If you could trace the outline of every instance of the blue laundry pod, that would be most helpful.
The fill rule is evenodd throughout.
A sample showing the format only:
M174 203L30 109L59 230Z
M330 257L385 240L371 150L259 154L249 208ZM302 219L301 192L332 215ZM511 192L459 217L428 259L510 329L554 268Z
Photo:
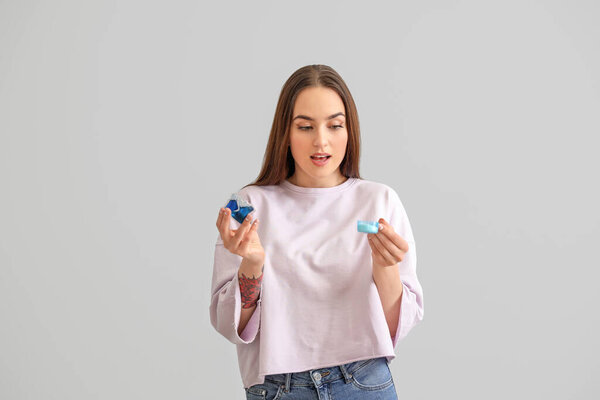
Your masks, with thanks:
M379 222L375 221L363 221L359 220L358 222L357 220L357 228L359 232L376 234L379 230Z
M231 214L232 217L241 224L250 212L251 212L255 209L249 203L234 193L230 199L225 207L231 209L232 213Z

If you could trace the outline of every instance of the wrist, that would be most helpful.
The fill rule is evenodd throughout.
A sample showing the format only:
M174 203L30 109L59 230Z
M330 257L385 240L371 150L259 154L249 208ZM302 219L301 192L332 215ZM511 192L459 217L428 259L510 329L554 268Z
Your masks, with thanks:
M264 264L262 263L253 262L244 259L241 264L238 271L238 276L241 298L243 309L252 308L256 305L261 292L263 274Z
M381 266L374 263L372 273L374 281L378 287L393 288L401 288L402 284L399 271L397 265L389 266Z
M264 260L250 260L243 258L237 273L241 276L242 272L246 275L250 277L255 276L257 277L261 275L264 267Z

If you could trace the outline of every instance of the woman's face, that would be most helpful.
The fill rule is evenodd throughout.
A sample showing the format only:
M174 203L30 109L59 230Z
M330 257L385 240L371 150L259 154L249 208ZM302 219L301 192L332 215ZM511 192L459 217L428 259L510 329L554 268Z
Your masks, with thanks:
M290 130L290 144L291 152L295 162L295 173L291 180L295 185L310 187L329 187L339 185L344 179L338 167L344 159L348 138L346 124L344 103L341 98L333 89L321 87L310 87L302 90L297 97L295 102ZM324 153L330 156L326 159L314 159L315 153Z

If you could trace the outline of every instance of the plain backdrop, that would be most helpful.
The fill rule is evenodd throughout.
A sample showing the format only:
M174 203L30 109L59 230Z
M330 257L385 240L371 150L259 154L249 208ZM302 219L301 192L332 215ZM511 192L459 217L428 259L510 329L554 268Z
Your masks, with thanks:
M361 176L394 187L406 208L419 249L417 271L424 290L425 317L398 346L391 366L400 399L588 399L600 397L598 255L600 235L598 161L600 117L600 3L594 1L293 1L268 2L0 0L0 399L245 399L234 346L211 327L208 310L218 208L236 191L258 176L279 93L285 80L300 66L318 63L330 65L342 75L357 102L362 134Z

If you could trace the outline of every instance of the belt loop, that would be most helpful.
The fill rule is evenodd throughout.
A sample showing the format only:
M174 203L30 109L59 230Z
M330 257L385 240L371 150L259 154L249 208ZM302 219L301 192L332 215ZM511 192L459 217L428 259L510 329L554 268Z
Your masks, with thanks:
M352 375L346 370L346 366L343 364L341 365L339 365L340 370L341 370L344 377L346 383L350 383L352 380ZM348 365L350 364L345 364Z
M286 393L289 392L290 392L290 387L291 377L292 373L286 373L286 380L285 389Z

